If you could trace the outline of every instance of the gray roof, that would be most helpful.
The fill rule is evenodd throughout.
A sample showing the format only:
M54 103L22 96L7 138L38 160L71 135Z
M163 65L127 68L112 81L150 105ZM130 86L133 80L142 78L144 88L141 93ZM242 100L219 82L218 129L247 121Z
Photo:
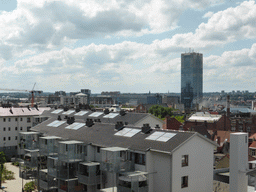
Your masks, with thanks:
M122 121L123 123L127 122L129 126L130 125L133 125L137 123L142 119L148 116L150 116L150 114L146 113L134 113L128 112L123 116L122 116L118 113L114 113L119 115L113 118L104 118L105 114L104 113L101 115L97 117L90 117L89 115L95 112L88 110L87 111L89 112L82 116L80 116L74 115L78 112L75 112L67 116L74 116L76 120L81 120L85 121L87 118L92 119L101 119L99 120L103 123L110 123L114 124L119 121ZM49 111L45 111L42 115L42 116L46 116L56 118L60 115L62 119L63 120L66 115L63 115L64 111L63 111L58 114L56 114L50 113L56 109L52 109ZM160 118L159 121L161 121Z
M115 124L109 123L102 123L95 122L93 126L89 127L85 126L84 118L76 119L76 122L84 123L84 126L83 126L77 130L68 129L64 128L68 126L66 122L58 127L51 127L47 125L56 120L56 115L52 114L49 119L36 126L31 128L31 130L36 131L43 133L43 136L56 136L60 137L64 139L81 141L87 144L91 144L96 146L105 147L121 147L139 151L155 150L167 152L171 153L175 149L187 140L195 135L199 135L198 133L192 132L166 131L158 129L153 129L150 133L146 134L140 132L131 137L127 137L114 135L117 131L115 128ZM166 142L147 140L144 139L156 131L163 132L175 133L177 134ZM128 124L126 127L141 130L141 128L135 127ZM124 116L130 117L129 113ZM122 116L119 117L122 119Z

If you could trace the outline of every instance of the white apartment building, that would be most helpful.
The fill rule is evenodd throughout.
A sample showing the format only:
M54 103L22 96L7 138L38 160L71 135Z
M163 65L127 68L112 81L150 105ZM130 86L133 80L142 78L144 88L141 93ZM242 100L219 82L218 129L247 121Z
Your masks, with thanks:
M12 157L16 155L17 153L17 149L19 132L25 132L29 131L32 126L41 122L43 118L41 116L39 119L39 115L41 115L44 110L48 110L51 108L37 108L39 109L33 108L6 108L0 107L0 151L4 151L5 153L8 157Z
M136 113L118 114L120 113L99 114L99 112L83 111L76 112L71 110L65 112L61 109L44 112L44 116L49 116L49 119L31 129L35 132L25 133L20 133L20 139L24 141L27 148L24 163L28 167L38 166L30 164L40 156L42 160L47 155L47 163L44 161L39 161L41 169L39 173L39 186L41 190L49 191L68 192L90 192L101 191L107 188L111 188L116 187L118 191L126 192L130 191L151 192L161 192L165 191L172 192L212 192L213 184L213 154L216 144L210 140L195 132L174 131L162 130L146 123L141 127L135 127L134 124L139 122L147 117ZM124 119L125 125L119 122ZM70 117L65 117L68 113Z

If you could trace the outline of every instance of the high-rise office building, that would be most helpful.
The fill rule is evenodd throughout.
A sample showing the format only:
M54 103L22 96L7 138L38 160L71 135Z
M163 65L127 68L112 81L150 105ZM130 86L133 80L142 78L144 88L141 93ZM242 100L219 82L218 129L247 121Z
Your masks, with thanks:
M182 53L181 56L181 103L183 103L185 108L191 108L192 102L195 99L199 99L197 100L198 102L201 97L202 99L203 87L203 54L199 53L191 52L187 53Z

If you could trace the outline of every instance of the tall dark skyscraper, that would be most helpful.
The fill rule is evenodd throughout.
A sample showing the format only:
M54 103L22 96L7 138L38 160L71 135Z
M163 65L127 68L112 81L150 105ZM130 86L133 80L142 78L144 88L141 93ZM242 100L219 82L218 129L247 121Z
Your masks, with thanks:
M181 56L181 103L183 103L185 108L191 108L192 103L193 99L198 99L202 98L203 88L203 54L199 53L191 52L187 53L182 53Z

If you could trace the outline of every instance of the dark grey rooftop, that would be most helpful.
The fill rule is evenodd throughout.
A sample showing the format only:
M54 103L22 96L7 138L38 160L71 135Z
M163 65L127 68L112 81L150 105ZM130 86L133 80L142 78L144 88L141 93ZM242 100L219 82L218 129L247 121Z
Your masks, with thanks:
M113 118L107 118L103 117L106 115L104 113L101 115L97 117L91 117L89 116L95 112L88 110L87 109L87 113L85 115L81 116L74 115L78 112L71 113L70 115L65 115L63 111L57 114L53 114L52 112L56 110L54 109L50 109L52 110L46 111L42 114L42 116L46 116L56 118L60 115L61 119L63 120L65 116L70 116L68 117L74 116L76 120L82 120L85 122L86 119L89 118L94 120L99 118L102 123L111 123L115 124L116 122L121 121L124 123L127 122L129 126L130 125L133 125L137 123L144 118L150 115L151 114L145 113L141 113L125 112L127 113L123 116L122 116L117 112L110 113L113 114L117 114L117 116Z
M43 136L56 136L61 137L64 139L81 141L87 144L91 144L96 146L105 147L119 147L128 148L132 150L145 151L150 150L157 150L166 152L170 152L180 145L188 139L198 133L192 132L166 131L158 129L152 129L151 133L145 134L140 132L131 137L127 137L114 135L117 131L114 123L95 122L92 127L87 127L85 124L84 118L76 118L76 123L84 123L84 126L76 130L66 129L68 125L66 122L61 125L57 127L52 127L48 126L51 122L56 121L57 117L58 116L50 114L51 117L47 120L36 126L31 128L31 130L36 131L43 133ZM146 140L147 137L156 131L161 132L175 133L177 134L166 142L158 141ZM128 124L125 128L131 128L141 130L141 128L132 126ZM126 117L127 119L131 118L131 115L128 113ZM137 115L142 118L146 115ZM121 119L126 116L120 116L119 119ZM136 121L140 120L136 117Z

